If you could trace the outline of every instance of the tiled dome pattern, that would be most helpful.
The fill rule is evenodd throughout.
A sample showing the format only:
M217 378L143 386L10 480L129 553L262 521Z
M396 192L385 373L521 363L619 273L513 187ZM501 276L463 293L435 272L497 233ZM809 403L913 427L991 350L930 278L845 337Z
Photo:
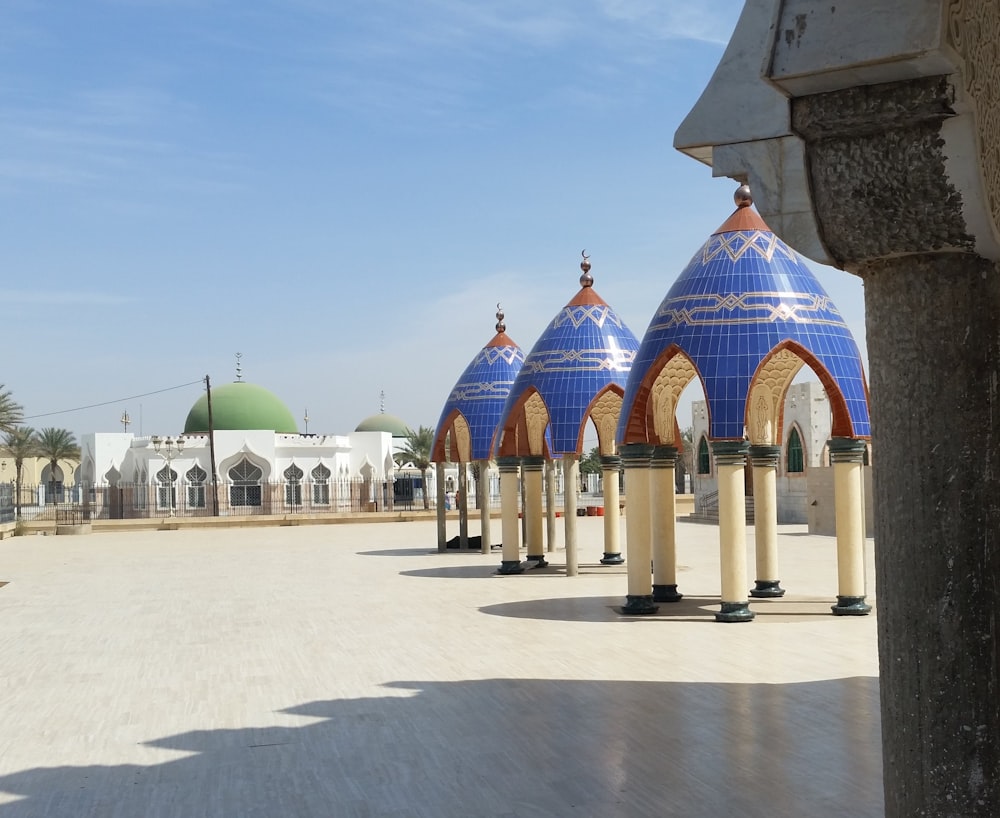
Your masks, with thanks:
M711 414L710 435L713 439L743 439L746 403L751 381L759 365L781 342L792 341L804 348L826 369L842 394L853 429L849 436L865 437L871 434L865 382L858 348L843 318L811 270L753 211L741 208L703 245L677 279L656 312L644 336L630 376L618 430L618 439L623 441L639 388L655 360L672 345L676 345L691 359L701 377Z
M555 316L529 353L513 386L504 411L505 421L522 396L531 388L536 389L546 404L550 420L546 435L551 455L578 453L581 428L587 418L587 411L593 399L611 383L624 388L638 348L636 337L609 305L586 283L576 296Z
M444 438L450 426L450 421L456 411L466 418L470 431L472 460L485 460L491 457L495 437L509 392L525 360L522 349L499 327L497 334L475 357L462 374L453 388L442 411L436 431L434 448L435 460L444 459Z

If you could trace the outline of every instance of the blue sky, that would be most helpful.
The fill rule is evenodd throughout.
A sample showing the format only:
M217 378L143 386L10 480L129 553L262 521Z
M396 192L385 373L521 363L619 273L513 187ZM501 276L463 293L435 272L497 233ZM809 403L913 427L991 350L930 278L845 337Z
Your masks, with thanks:
M6 352L0 378L31 416L113 400L110 406L28 420L81 432L115 430L125 408L142 433L178 433L199 385L126 401L116 400L210 377L216 385L235 379L235 353L240 351L245 378L277 392L300 420L308 408L310 432L346 433L380 404L412 425L434 425L456 378L493 333L495 303L503 302L509 333L526 351L578 287L580 250L591 254L596 288L640 338L660 300L701 243L731 213L734 184L672 149L673 134L717 65L742 5L731 0L329 0L77 0L8 0L0 6L0 260L4 275ZM817 269L864 351L862 284L847 273Z

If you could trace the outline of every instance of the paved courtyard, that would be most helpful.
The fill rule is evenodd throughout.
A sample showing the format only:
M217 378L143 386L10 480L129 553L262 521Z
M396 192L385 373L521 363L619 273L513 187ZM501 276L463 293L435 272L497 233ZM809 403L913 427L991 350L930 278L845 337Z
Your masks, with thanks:
M603 518L581 518L581 576L566 578L558 548L549 568L507 578L494 575L500 554L436 553L434 522L21 537L0 542L0 717L0 818L111 816L462 816L623 816L871 818L882 815L875 618L834 618L828 610L836 595L835 541L784 526L779 537L785 599L755 602L756 622L715 624L719 590L718 532L714 527L679 523L680 602L645 618L624 618L614 611L626 594L625 567L599 567ZM869 541L869 601L874 595Z

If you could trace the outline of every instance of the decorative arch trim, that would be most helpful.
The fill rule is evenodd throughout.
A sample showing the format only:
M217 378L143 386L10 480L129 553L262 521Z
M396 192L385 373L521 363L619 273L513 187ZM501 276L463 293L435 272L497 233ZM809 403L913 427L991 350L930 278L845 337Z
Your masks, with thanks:
M651 443L659 445L676 445L679 438L676 432L676 408L680 395L695 376L701 381L704 393L704 382L694 361L676 344L672 344L659 354L643 375L630 408L630 413L624 425L621 443Z
M813 371L820 381L830 402L832 416L831 437L858 437L854 431L854 426L843 394L837 382L830 372L815 355L802 345L792 340L785 340L778 344L761 363L750 383L757 382L761 373L771 359L781 350L787 350L796 356ZM867 381L864 382L866 400L868 396ZM783 410L784 390L782 396L782 412ZM780 423L776 431L780 435ZM749 410L746 415L749 421Z

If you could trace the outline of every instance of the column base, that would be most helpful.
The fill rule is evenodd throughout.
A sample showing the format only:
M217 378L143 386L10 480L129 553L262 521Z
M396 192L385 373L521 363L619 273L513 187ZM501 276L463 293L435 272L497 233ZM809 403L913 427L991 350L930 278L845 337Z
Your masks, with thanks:
M606 565L619 565L624 564L624 559L620 552L612 553L605 552L602 559L600 561L601 564Z
M524 570L520 560L511 560L513 561L503 560L496 573L503 575L510 575L523 573Z
M779 580L755 580L755 588L750 590L749 595L755 598L776 598L783 597L786 593L785 589L781 588Z
M622 615L647 615L656 613L658 610L658 606L654 605L652 595L626 595L626 602L621 609Z
M720 611L715 614L715 620L719 622L741 622L750 621L755 618L755 613L750 610L747 602L733 603L735 602L722 602Z
M679 601L683 598L683 594L677 592L677 584L669 584L659 585L653 584L653 602L661 602L670 603Z
M530 554L526 556L526 560L535 564L528 566L531 569L548 567L549 563L545 560L544 555L532 555Z
M871 605L867 604L864 596L845 596L837 595L837 604L830 607L834 616L863 616L869 614L871 610Z

